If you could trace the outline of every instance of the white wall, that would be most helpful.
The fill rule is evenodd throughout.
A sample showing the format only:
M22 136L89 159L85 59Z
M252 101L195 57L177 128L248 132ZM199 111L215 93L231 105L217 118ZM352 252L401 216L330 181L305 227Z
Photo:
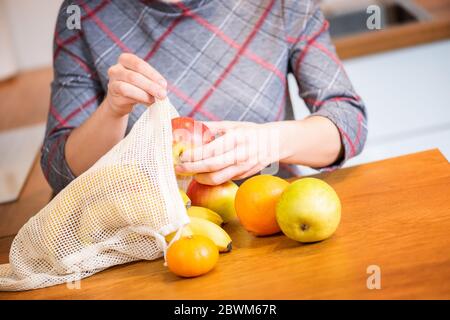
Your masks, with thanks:
M12 54L15 59L15 64L19 70L27 70L51 65L52 59L52 45L53 33L57 15L61 0L0 0L1 21L0 26L0 38L2 50L1 49L0 58ZM0 65L0 74L8 67ZM9 37L10 41L5 40ZM7 51L11 53L4 53Z
M450 40L434 43L377 55L350 60L345 62L347 70L361 96L365 98L369 112L369 132L368 147L360 160L356 159L352 163L365 162L408 153L434 148L438 148L450 160Z
M9 77L17 71L17 65L13 50L13 44L11 36L10 27L7 18L5 7L6 7L4 2L0 0L0 80Z

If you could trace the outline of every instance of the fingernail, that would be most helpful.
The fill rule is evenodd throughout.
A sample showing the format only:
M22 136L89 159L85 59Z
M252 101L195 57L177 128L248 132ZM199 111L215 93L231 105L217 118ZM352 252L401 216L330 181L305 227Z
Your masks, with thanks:
M167 85L167 84L166 80L162 79L161 79L159 80L158 81L158 82L161 86L166 87Z
M190 159L189 155L185 153L183 153L182 155L181 153L180 160L182 162L188 162Z
M159 91L158 92L158 96L160 99L164 99L166 97L167 93L167 91L165 90L161 90Z

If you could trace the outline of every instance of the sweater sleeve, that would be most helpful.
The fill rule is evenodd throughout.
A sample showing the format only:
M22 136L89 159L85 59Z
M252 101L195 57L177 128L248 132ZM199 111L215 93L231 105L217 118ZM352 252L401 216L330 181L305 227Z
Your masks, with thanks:
M66 10L70 2L65 0L59 12L54 35L53 57L54 79L51 85L51 99L44 142L41 152L41 167L46 178L55 193L59 192L75 178L66 161L65 154L65 147L67 139L73 129L79 126L92 114L103 99L104 93L95 70L91 55L83 38L83 30L70 30L66 25L68 15Z
M313 116L322 116L327 118L335 124L339 131L345 155L335 163L321 170L333 170L343 165L345 161L360 153L364 146L367 135L367 119L365 106L362 100L356 93L347 75L331 41L328 29L329 25L315 1L285 1L285 24L287 40L290 50L290 69L297 81L301 96Z

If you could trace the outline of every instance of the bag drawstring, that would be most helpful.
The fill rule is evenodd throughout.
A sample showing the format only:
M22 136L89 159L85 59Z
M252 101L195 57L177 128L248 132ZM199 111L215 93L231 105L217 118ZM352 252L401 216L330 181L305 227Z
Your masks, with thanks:
M159 244L160 247L163 252L164 262L164 266L167 266L167 262L166 257L167 251L174 242L180 239L184 226L180 226L182 227L179 227L174 236L168 244L166 242L165 237L158 233L155 234L155 238Z

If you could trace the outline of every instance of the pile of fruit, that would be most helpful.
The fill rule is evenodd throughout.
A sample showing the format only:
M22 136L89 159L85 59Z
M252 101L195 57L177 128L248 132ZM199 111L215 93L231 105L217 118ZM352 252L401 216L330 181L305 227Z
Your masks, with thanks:
M322 180L314 178L303 178L290 183L278 177L267 175L258 175L248 179L239 188L232 180L217 186L202 185L193 179L185 193L180 189L180 194L184 201L190 218L190 223L182 229L178 239L174 240L175 233L168 235L165 240L170 244L167 252L166 259L169 270L182 277L195 277L206 273L213 269L218 262L219 252L229 252L232 248L232 239L221 226L236 218L245 229L255 236L268 236L282 232L289 238L303 243L316 242L330 237L336 230L340 222L341 210L340 200L332 187ZM173 153L176 162L183 151L208 142L214 139L206 126L189 118L177 118L171 121L174 134Z

